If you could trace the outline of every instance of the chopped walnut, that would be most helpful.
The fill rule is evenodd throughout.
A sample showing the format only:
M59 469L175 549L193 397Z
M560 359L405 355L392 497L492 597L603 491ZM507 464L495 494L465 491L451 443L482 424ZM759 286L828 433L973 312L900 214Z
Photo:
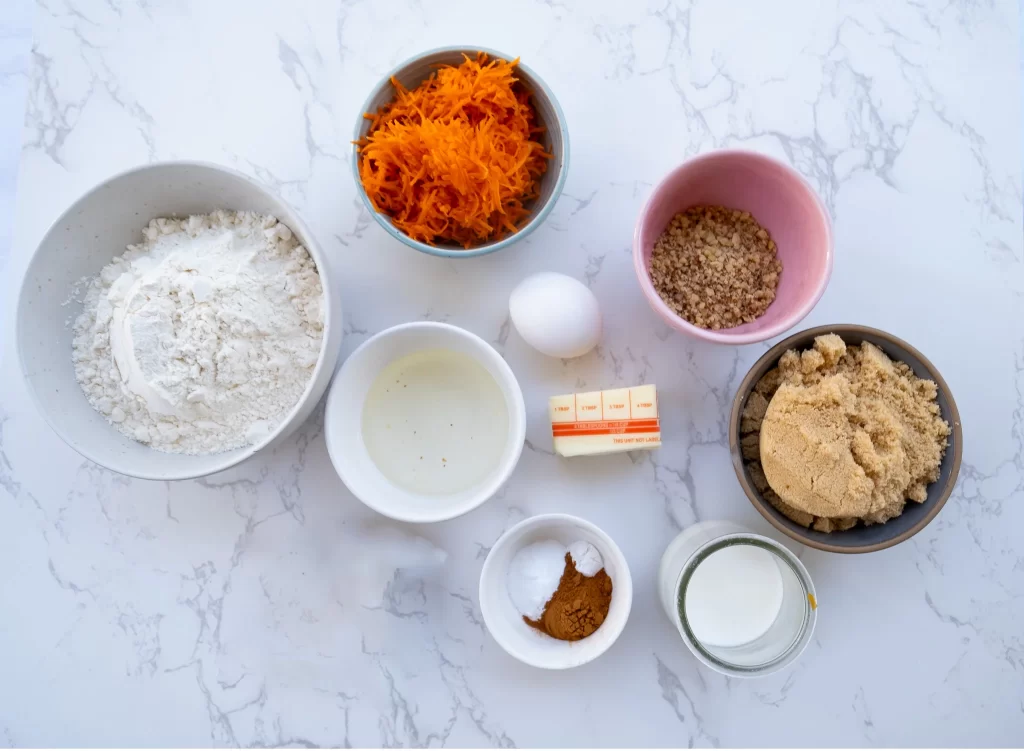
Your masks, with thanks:
M714 206L696 206L676 215L655 243L650 262L651 279L658 294L670 308L695 326L715 330L732 327L751 322L763 315L775 298L782 267L776 255L776 244L749 212Z

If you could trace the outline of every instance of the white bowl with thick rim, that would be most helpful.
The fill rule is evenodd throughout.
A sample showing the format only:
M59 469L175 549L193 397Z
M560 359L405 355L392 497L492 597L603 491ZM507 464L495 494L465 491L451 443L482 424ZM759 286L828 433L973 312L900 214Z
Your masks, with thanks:
M567 669L588 663L604 653L617 639L625 627L632 605L632 580L626 559L614 541L599 527L581 518L566 514L546 514L531 517L519 523L504 533L491 548L481 571L479 597L483 619L492 636L507 653L526 664L544 669ZM609 611L602 625L589 636L577 641L565 641L553 638L528 625L513 603L507 585L508 568L513 558L524 546L545 540L555 540L567 546L575 541L585 541L595 546L603 558L605 571L612 580L612 594Z
M17 309L17 345L23 374L36 407L53 430L73 449L97 464L120 473L144 479L165 480L189 479L226 470L285 438L307 419L327 387L340 351L342 332L340 299L317 241L298 214L265 186L235 170L208 163L182 161L151 164L126 171L103 182L74 202L51 226L34 253L22 284ZM320 273L324 296L324 335L316 367L299 401L270 435L256 444L215 454L195 455L162 452L124 436L91 406L77 381L72 360L73 324L81 311L79 280L96 275L114 257L124 253L127 245L142 242L142 231L152 218L207 214L219 209L252 211L273 215L290 228L309 253Z
M336 471L349 490L367 506L388 517L405 522L437 522L457 517L474 509L493 496L508 479L520 458L525 439L525 404L520 387L509 366L493 347L476 335L450 324L424 321L403 324L384 330L367 340L347 358L335 379L328 398L325 415L325 434L328 451ZM371 457L363 436L363 408L371 387L381 371L396 360L416 352L437 349L450 350L471 357L493 377L504 397L508 421L508 434L501 456L485 477L471 487L448 495L420 494L399 486L384 476Z

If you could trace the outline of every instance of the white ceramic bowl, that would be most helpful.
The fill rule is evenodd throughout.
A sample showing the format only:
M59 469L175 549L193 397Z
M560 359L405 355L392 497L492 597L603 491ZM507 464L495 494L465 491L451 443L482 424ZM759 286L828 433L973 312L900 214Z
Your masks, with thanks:
M230 468L290 434L310 415L328 385L339 353L342 335L340 301L322 251L304 222L289 206L256 181L234 170L211 164L192 162L167 162L140 167L110 178L81 197L56 220L35 250L21 288L17 312L17 338L20 360L30 393L45 420L63 440L89 460L120 473L146 479L177 480L207 475ZM128 244L142 242L142 230L152 218L209 213L217 209L248 210L273 215L286 224L305 246L319 269L324 292L324 337L317 365L301 399L273 433L257 444L225 452L199 456L161 452L123 436L90 405L75 378L72 360L73 323L81 311L81 303L74 300L74 287L81 278L95 275L115 256L124 253Z
M519 460L525 439L525 406L522 393L513 373L503 358L486 342L470 332L448 324L435 322L416 322L399 325L376 334L361 345L347 358L335 379L328 398L325 416L325 436L330 457L339 476L351 492L367 506L393 519L410 522L433 522L447 520L469 512L489 499L507 480ZM415 352L433 349L447 349L470 356L492 375L504 395L508 419L508 437L499 461L485 478L468 490L450 495L416 494L393 483L385 477L372 460L363 439L362 420L363 406L371 386L379 373L391 362Z
M568 514L546 514L528 518L505 532L492 547L481 571L479 596L483 618L488 630L503 649L518 660L535 667L551 669L565 669L582 665L600 656L615 642L627 623L632 601L632 582L627 562L620 549L608 535L592 523ZM573 642L559 640L546 635L528 625L514 605L508 592L507 573L511 560L524 546L543 540L555 540L567 546L573 542L582 540L595 546L603 557L605 570L613 582L612 597L609 612L603 624L589 637Z

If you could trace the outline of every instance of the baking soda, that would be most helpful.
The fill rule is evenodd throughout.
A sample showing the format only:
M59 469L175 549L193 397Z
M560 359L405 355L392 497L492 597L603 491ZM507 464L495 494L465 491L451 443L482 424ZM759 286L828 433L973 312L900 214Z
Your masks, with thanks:
M507 585L510 597L517 610L526 617L535 621L541 618L546 605L556 591L565 568L566 547L559 542L552 540L544 540L525 546L518 551L510 563L507 575Z

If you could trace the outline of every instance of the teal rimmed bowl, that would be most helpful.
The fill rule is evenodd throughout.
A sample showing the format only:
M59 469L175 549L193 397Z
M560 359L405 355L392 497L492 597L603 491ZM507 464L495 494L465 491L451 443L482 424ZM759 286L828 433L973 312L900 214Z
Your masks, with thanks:
M415 240L393 225L389 217L376 211L361 182L358 166L359 158L358 147L353 142L351 162L353 174L359 194L370 213L386 232L406 245L424 253L440 257L465 258L480 256L503 249L524 238L540 226L552 210L564 186L569 164L569 150L568 131L563 113L553 93L529 67L520 63L517 67L519 80L530 92L539 125L545 128L541 138L546 150L553 155L540 184L540 195L528 206L529 218L515 234L468 249L456 244L429 245ZM493 57L511 61L514 57L483 47L445 47L424 52L404 62L388 73L370 94L359 113L353 140L358 143L367 133L371 123L362 114L375 112L395 97L390 79L394 78L410 90L421 83L440 65L459 65L464 55L474 58L479 51Z

